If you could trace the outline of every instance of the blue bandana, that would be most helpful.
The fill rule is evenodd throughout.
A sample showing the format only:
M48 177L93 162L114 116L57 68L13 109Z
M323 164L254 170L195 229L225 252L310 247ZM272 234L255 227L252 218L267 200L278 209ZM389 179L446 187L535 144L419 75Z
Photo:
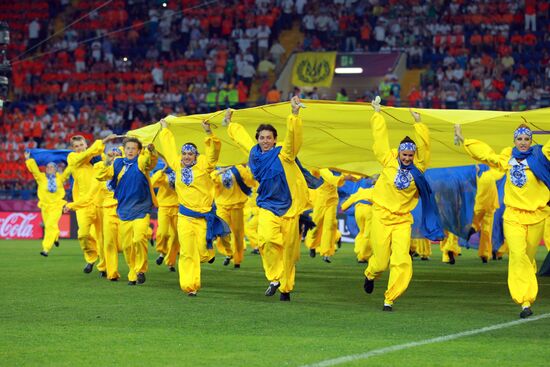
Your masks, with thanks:
M399 145L398 151L407 151L405 150L412 151L416 151L416 146L414 143L410 142L404 142Z
M182 147L181 152L184 153L190 152L196 154L198 157L199 153L196 147L191 144L184 144Z
M514 139L515 139L520 135L526 135L530 138L532 138L532 130L526 127L520 127L514 131Z

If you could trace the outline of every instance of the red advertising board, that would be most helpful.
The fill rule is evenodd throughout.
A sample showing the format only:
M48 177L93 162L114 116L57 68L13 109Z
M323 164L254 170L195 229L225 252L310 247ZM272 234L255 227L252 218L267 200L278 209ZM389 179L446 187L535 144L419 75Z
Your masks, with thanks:
M0 212L0 239L41 239L43 236L42 220L40 212ZM70 237L70 215L64 214L59 223L61 233L59 237L66 238Z

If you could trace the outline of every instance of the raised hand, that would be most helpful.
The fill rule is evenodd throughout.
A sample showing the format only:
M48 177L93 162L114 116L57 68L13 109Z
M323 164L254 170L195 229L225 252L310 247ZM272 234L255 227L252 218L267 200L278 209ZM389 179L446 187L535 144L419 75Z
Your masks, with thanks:
M409 110L409 111L413 117L416 123L421 122L421 115L417 112L413 111L410 107Z
M464 138L462 134L462 132L461 125L457 124L455 124L454 131L454 144L458 146L459 146L464 143Z
M206 133L206 134L211 135L212 133L211 126L208 120L203 120L202 124L201 124L203 128Z
M380 104L381 100L380 96L376 96L374 100L372 101L371 102L372 106L376 113L381 111L381 106Z

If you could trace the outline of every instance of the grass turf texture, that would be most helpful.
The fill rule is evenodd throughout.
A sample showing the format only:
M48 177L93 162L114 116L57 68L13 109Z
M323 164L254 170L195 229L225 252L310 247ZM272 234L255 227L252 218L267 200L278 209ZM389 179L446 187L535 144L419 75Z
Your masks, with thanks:
M267 285L262 271L260 257L247 253L240 270L222 266L221 255L214 264L202 264L203 288L195 298L187 296L179 290L177 275L154 263L154 250L149 246L150 267L145 285L131 287L126 285L126 265L120 255L121 282L112 282L99 278L96 269L90 274L83 274L84 259L76 241L63 240L59 248L54 248L48 258L41 258L39 241L0 241L1 290L0 295L0 366L43 365L93 365L264 366L295 366L494 325L518 319L520 309L510 298L506 283L507 260L482 264L475 250L465 250L454 266L443 264L435 245L431 261L413 261L414 275L408 290L394 305L394 312L382 312L383 294L387 281L387 272L375 285L374 294L366 295L362 289L364 265L355 263L351 245L345 243L328 265L319 256L311 260L303 246L297 273L297 286L290 303L262 295ZM547 366L549 318L532 322L456 340L412 348L345 364L345 366L467 366ZM535 316L550 312L550 277L539 278L539 297L533 308ZM537 256L540 265L547 251L541 246Z

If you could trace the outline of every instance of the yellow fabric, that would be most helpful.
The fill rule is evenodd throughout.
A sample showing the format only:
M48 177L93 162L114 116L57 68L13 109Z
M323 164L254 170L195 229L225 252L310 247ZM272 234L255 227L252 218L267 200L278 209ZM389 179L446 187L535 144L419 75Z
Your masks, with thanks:
M206 154L199 154L196 164L192 167L193 177L192 183L188 186L181 180L181 173L182 167L180 150L182 145L175 141L174 134L168 129L163 129L158 135L158 139L163 143L159 147L159 151L164 157L167 163L176 173L176 190L178 197L178 202L188 208L201 213L205 213L211 210L214 197L214 185L209 174L214 170L218 160L221 146L221 141L215 136L208 136L204 139L204 143L206 150Z
M466 139L464 143L465 151L475 159L492 167L505 171L507 174L505 185L504 203L506 207L503 217L504 220L508 220L524 224L534 224L546 219L550 212L550 207L546 206L550 199L550 191L542 181L539 181L528 166L525 170L527 181L523 187L518 187L513 185L509 177L509 171L512 167L509 163L512 153L512 148L505 149L499 154L495 153L490 146L483 142L473 139ZM550 159L550 140L543 147L543 152L548 159Z
M178 266L180 288L187 293L200 291L201 285L201 273L200 264L208 261L215 256L213 249L207 249L206 244L206 220L202 218L193 218L178 214L177 228L179 241L181 245Z
M461 253L461 249L458 243L458 237L451 232L445 231L446 237L444 240L440 242L440 247L442 254L442 262L447 263L450 261L448 253L451 252L456 256L457 256Z
M494 210L488 212L482 211L478 212L474 212L474 217L472 222L472 226L481 233L480 234L478 249L478 256L488 259L492 259L492 235L494 220Z
M295 162L295 160L302 146L303 136L302 121L300 117L291 114L287 116L287 132L283 142L281 151L278 155L285 173L292 200L291 206L284 215L285 217L292 218L299 215L311 206L309 199L308 190L306 182L301 171ZM228 133L232 140L236 142L244 152L248 155L252 147L256 144L242 125L235 123L230 123L228 129Z
M387 126L383 115L379 113L375 113L371 120L371 126L374 140L373 149L375 155L380 163L383 167L378 180L374 187L373 198L373 203L384 208L391 213L400 215L407 214L412 217L410 213L416 206L418 202L418 191L413 179L408 188L399 191L393 184L399 169L398 154L397 149L391 149L389 143ZM414 159L414 163L417 168L422 171L426 169L430 159L430 139L427 126L421 123L414 124L416 135L415 141L417 148Z
M425 238L412 238L411 241L411 250L412 250L416 251L421 258L428 258L430 257L432 253L430 240L429 240Z
M66 202L63 200L65 196L64 183L71 174L71 170L67 169L62 173L56 173L56 182L57 188L56 192L52 193L48 191L48 180L45 173L40 171L34 159L29 159L25 161L26 166L33 176L37 184L38 207L42 209L42 206L63 206Z
M348 209L355 203L362 200L368 201L372 203L373 201L372 196L374 191L374 187L369 187L371 188L359 188L358 191L352 194L342 203L341 208L344 211ZM363 204L361 205L365 205L367 204Z
M96 245L98 256L98 262L96 266L98 271L106 271L105 251L104 246L103 221L104 221L103 216L103 208L99 207L100 206L95 206L96 214L96 219L94 225L94 230L96 241Z
M544 232L544 220L538 223L525 225L520 223L507 220L504 220L504 235L509 246L508 286L512 299L523 307L529 307L535 301L538 291L538 284L536 276L536 269L537 271L535 256Z
M313 198L313 205L312 220L317 225L308 232L305 243L308 248L313 249L319 249L320 256L331 256L335 253L335 248L337 225L336 217L338 201L338 188L344 184L344 176L336 176L328 169L321 169L319 172L324 181L320 187L314 190L310 190L310 198Z
M222 175L216 170L211 173L211 177L215 185L215 201L217 207L223 206L229 208L243 208L248 199L248 197L240 188L236 181L235 177L232 174L232 181L233 183L230 188L225 187L222 182ZM248 187L253 188L257 186L257 183L254 179L250 169L242 165L237 165L236 167L243 181Z
M229 225L231 231L230 235L218 239L218 249L222 248L223 249L222 253L227 256L232 256L234 264L241 264L243 259L244 247L244 216L242 208L234 208L221 206L217 208L217 215Z
M301 87L305 86L316 87L331 87L334 74L336 56L337 52L301 52L296 54L292 74L292 84Z
M314 206L312 214L312 219L316 226L308 231L305 241L305 245L310 249L318 249L321 256L334 256L335 248L337 225L336 219L337 207L337 202L330 205L322 205Z
M164 263L170 267L175 265L177 254L179 250L179 244L177 234L177 230L178 206L162 206L161 202L163 201L159 195L158 224L156 235L156 251L164 256Z
M49 252L53 246L55 241L57 241L60 233L58 224L62 214L63 206L67 203L64 199L65 196L64 183L70 174L70 170L66 169L62 174L56 173L56 181L57 189L54 193L48 192L48 180L45 173L40 171L34 159L29 159L24 162L33 176L37 184L38 208L40 208L44 227L44 237L42 243L43 252Z
M71 152L67 157L68 167L72 174L74 180L72 194L73 192L73 200L78 201L80 197L85 195L90 188L93 182L92 177L94 177L94 170L91 163L89 162L92 157L102 154L104 146L101 140L97 140L83 152Z
M279 290L285 293L291 292L294 286L295 278L295 264L299 258L300 241L299 230L299 217L290 218L286 217L279 217L267 210L260 208L258 216L258 226L259 248L261 252L262 260L266 278L271 282L281 282Z
M41 205L41 213L44 226L44 237L42 243L42 247L45 252L49 253L54 244L54 242L58 240L60 232L58 223L62 215L63 204L58 205Z
M545 245L548 251L550 251L550 215L545 221L544 240Z
M146 217L128 221L119 220L119 227L120 235L119 239L122 245L122 248L126 262L128 266L128 281L137 281L137 273L144 273L148 271L147 252L147 232L149 228L150 219L149 215L144 216Z
M358 261L368 261L372 255L372 248L370 240L371 225L372 215L372 205L358 203L355 208L355 217L359 230L359 232L355 238L355 242L354 251L356 255Z
M258 213L259 209L256 205L256 201L257 193L254 191L252 195L248 199L245 205L244 209L245 225L244 232L249 244L252 249L258 249Z
M92 204L76 211L76 214L78 226L78 230L77 234L80 246L83 252L86 263L94 263L98 259L97 244L95 233L92 233L92 226L97 228L96 224L98 220L97 215L96 206Z
M118 251L120 247L119 236L119 219L116 212L116 206L103 207L103 241L105 264L108 279L117 279L121 277L118 271Z
M368 175L378 173L381 165L376 161L372 149L372 136L368 122L374 113L370 103L340 103L332 101L303 100L307 108L299 111L303 122L304 143L299 156L301 161L305 166L315 168L336 168L340 170ZM517 112L502 111L416 109L421 115L423 123L430 127L432 160L429 167L448 167L469 165L473 163L462 147L453 145L453 124L461 124L465 137L482 137L496 152L511 144L514 129L525 119L533 130L550 130L550 108ZM217 135L223 143L219 165L227 166L247 162L248 156L229 137L226 128L222 126L223 110L214 113L177 117L168 115L169 128L176 138L177 154L182 144L188 141L201 142L204 134L199 124L205 119L209 119ZM285 102L234 111L232 121L241 124L252 137L259 123L268 122L276 127L281 138L286 134L286 118L290 109L290 102ZM385 117L390 133L390 147L397 147L402 138L413 133L413 121L407 108L382 107L382 113ZM158 138L159 124L157 123L130 132L129 134L138 137L145 144L153 142L159 151L163 151L162 144ZM534 135L536 143L543 144L548 140L548 135Z
M159 208L160 207L169 207L178 206L178 197L176 191L170 187L167 176L164 171L160 170L155 172L151 178L151 184L154 188L158 188L158 191L156 195ZM177 173L176 175L176 181L177 179Z
M502 178L505 172L491 167L489 170L482 173L480 177L477 178L477 188L475 200L474 212L479 212L483 211L487 212L494 211L500 207L498 196L498 191L495 183Z
M370 279L374 279L379 278L389 265L390 269L390 273L384 303L391 305L407 288L412 276L412 262L409 254L411 233L411 224L408 222L384 223L384 218L387 212L382 208L374 206L373 210L370 241L372 245L373 255L370 257L368 266L365 272L365 276Z

